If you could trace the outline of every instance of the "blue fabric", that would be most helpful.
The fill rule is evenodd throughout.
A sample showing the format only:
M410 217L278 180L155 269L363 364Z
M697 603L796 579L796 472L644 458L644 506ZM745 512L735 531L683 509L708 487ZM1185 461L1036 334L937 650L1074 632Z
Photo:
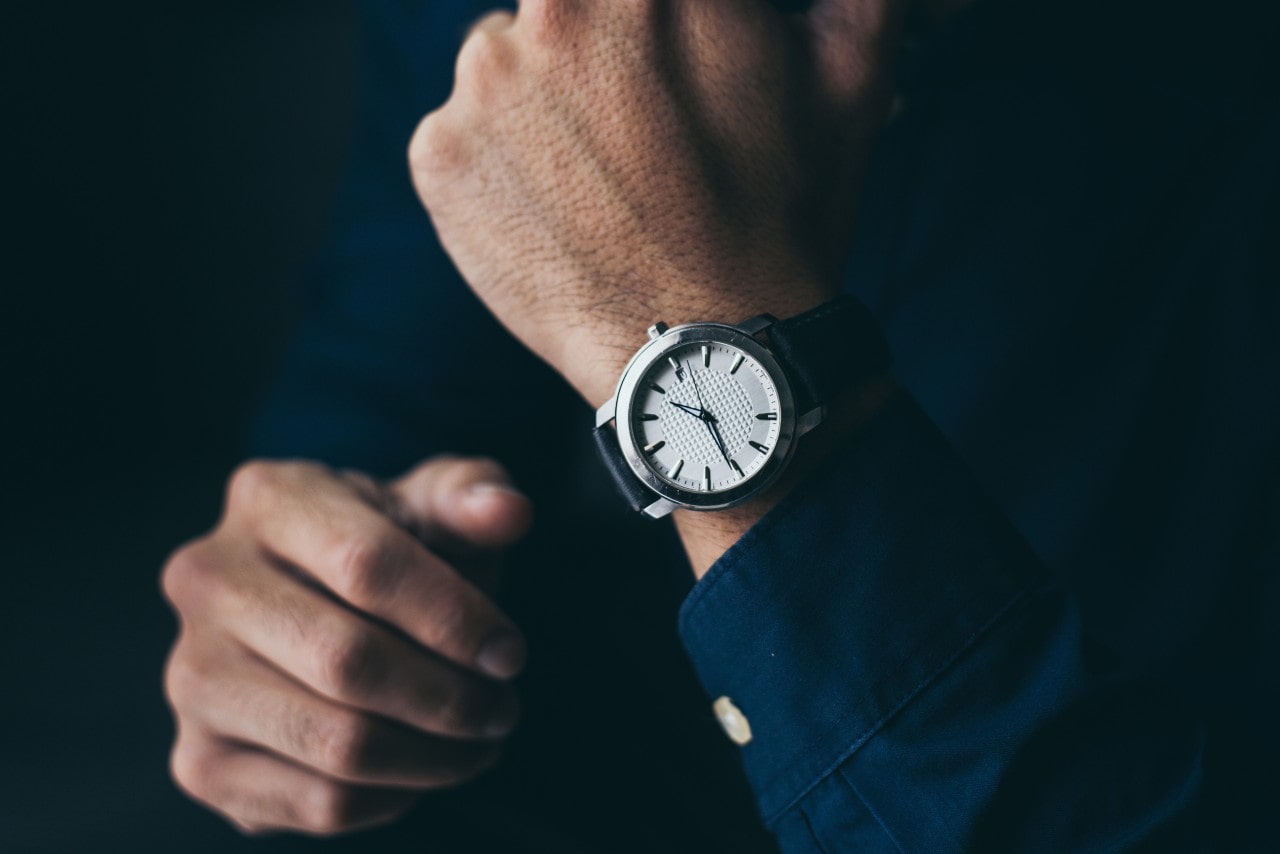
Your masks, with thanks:
M447 802L489 818L502 802L519 818L495 850L769 851L764 824L784 851L1268 850L1280 708L1280 343L1280 140L1270 22L1231 6L1209 15L1189 4L980 2L942 30L922 37L904 55L904 109L882 138L863 199L847 286L876 312L894 349L903 394L722 558L682 604L679 632L705 694L678 662L670 621L687 572L670 529L624 518L586 444L590 413L487 315L447 263L407 182L403 149L418 118L446 96L458 38L487 4L366 2L367 91L361 143L330 248L307 279L307 314L256 432L260 453L310 456L390 474L437 450L487 452L513 465L544 510L507 604L532 634L528 739L512 746L512 779ZM754 740L739 750L715 730L709 700L729 695L751 722ZM437 813L414 832L440 833ZM755 799L747 805L735 751Z
M877 417L850 450L762 521L726 554L689 596L680 615L684 639L710 694L730 696L751 723L754 737L741 751L767 823L783 827L789 812L802 813L817 843L832 851L853 848L842 827L859 816L880 833L859 835L862 850L956 851L1005 849L1015 839L1019 850L1113 850L1155 834L1195 829L1194 802L1202 781L1203 726L1176 704L1162 705L1089 656L1076 601L1052 579L1005 517L987 500L925 415L905 396Z

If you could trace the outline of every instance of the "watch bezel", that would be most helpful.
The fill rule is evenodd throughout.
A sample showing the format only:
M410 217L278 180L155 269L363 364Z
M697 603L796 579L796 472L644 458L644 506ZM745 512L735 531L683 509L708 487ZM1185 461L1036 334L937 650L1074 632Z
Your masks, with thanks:
M716 323L692 323L670 328L641 348L624 369L615 398L615 427L623 457L634 474L658 496L685 508L700 510L717 510L734 506L756 495L774 481L788 463L795 446L797 417L794 396L787 374L765 345L738 327ZM777 391L779 416L777 437L773 453L758 472L741 485L723 491L711 493L692 491L679 487L662 477L648 465L634 435L633 413L640 381L652 365L664 359L673 349L700 343L719 343L738 348L757 361L770 376Z

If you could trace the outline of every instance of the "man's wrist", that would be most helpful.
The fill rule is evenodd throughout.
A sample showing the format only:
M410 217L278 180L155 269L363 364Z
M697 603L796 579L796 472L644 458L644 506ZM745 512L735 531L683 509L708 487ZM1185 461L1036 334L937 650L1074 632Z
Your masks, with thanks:
M744 287L730 297L686 299L667 305L656 305L649 301L625 313L618 312L589 326L583 325L566 335L560 362L563 374L593 408L597 408L613 395L620 377L627 364L645 342L645 330L658 321L673 326L689 323L710 322L736 324L764 313L785 319L805 312L832 298L836 292L835 284L805 284L768 290Z
M825 460L852 439L861 427L883 408L898 389L892 377L886 373L870 379L828 405L825 422L802 439L787 469L776 483L744 504L723 510L708 512L680 510L673 515L696 579L701 578L721 556L767 513L797 488L803 488L803 482Z

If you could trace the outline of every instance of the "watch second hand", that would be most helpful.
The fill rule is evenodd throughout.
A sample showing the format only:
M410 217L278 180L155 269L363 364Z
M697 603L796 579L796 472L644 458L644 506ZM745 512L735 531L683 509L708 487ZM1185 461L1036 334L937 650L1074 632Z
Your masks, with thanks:
M701 396L696 376L686 360L685 365L686 370L693 381L695 391L701 411L700 417L707 426L715 444L727 463L731 463L727 454L727 450L716 426L716 421L714 417L706 408Z

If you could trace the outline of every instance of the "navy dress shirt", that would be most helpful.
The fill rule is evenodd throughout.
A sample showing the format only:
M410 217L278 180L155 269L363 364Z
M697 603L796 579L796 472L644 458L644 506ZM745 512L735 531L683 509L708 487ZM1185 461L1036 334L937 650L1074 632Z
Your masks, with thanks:
M366 81L358 150L329 247L307 276L306 315L255 433L260 454L314 457L390 475L435 452L487 453L507 463L540 506L536 534L512 555L504 603L530 635L531 666L520 682L529 711L502 767L476 785L430 797L398 827L361 837L356 851L411 843L435 851L954 851L1273 850L1280 599L1280 137L1269 21L1228 4L1208 12L1186 4L981 2L908 45L902 63L902 106L875 154L846 283L878 316L894 349L902 393L693 585L670 527L629 517L590 454L588 408L490 318L453 271L411 189L403 151L417 120L447 97L457 42L488 3L364 2ZM718 730L710 701L726 696L750 725L752 740L738 748Z

